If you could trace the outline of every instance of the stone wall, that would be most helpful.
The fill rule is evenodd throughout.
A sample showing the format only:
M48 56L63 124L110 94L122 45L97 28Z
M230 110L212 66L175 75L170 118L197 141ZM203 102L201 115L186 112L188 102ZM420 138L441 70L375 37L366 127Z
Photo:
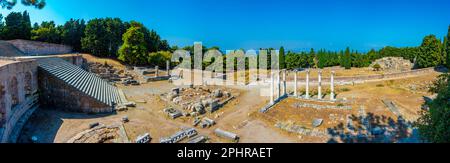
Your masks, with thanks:
M114 111L113 108L87 95L71 86L42 70L39 70L39 88L41 93L40 96L40 105L47 106L53 108L69 111L87 113L110 113Z
M0 68L0 142L13 142L16 140L11 140L11 134L17 133L20 129L16 129L17 125L20 121L25 121L29 117L23 115L30 115L30 111L37 106L37 91L38 87L37 82L37 63L32 60L10 60L8 64L4 64Z
M24 53L25 55L29 55L33 56L38 55L45 55L62 54L72 53L72 48L71 46L56 44L42 42L25 40L12 40L10 41L6 41L13 45L18 49Z

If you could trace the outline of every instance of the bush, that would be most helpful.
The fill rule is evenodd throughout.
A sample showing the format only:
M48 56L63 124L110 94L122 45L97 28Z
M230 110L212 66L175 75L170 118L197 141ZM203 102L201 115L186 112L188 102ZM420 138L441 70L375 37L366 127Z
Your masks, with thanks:
M376 63L378 64L373 65L373 69L376 71L380 71L381 68L380 64Z
M149 54L147 60L150 65L157 66L162 67L160 68L166 67L166 62L171 60L171 53L166 51L159 51L161 52L157 52L151 53Z

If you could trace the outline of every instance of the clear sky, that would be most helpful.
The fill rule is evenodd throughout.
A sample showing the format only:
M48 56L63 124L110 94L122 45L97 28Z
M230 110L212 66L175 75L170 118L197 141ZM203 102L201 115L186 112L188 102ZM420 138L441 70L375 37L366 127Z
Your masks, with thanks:
M136 20L155 30L173 45L183 46L192 44L198 40L207 46L220 46L223 50L240 49L255 49L272 47L278 48L283 44L287 49L296 51L312 48L325 48L331 50L339 50L349 46L353 49L366 52L372 48L378 49L387 45L396 46L418 46L425 35L434 34L441 38L445 36L450 22L450 0L444 0L47 0L47 6L41 10L37 10L31 7L16 6L12 11L18 11L29 10L32 22L39 22L45 20L53 20L60 25L70 18L82 18L87 20L97 17L119 17L125 21ZM0 9L0 13L4 15L11 11Z

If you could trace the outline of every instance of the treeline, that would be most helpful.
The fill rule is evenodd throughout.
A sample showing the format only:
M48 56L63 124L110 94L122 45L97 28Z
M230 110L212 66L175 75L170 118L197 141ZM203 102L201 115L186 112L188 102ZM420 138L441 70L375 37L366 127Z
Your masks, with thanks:
M75 51L89 53L101 57L116 58L128 64L137 65L157 65L164 66L166 60L171 58L170 53L180 48L176 46L171 47L166 40L162 40L156 31L148 29L141 23L135 21L125 22L118 18L99 18L88 21L71 19L62 25L56 25L53 21L45 22L31 26L30 17L27 11L22 13L13 12L3 19L2 15L0 15L0 39L5 40L20 39L33 40L53 43L69 45L73 47ZM279 50L280 54L280 67L289 69L302 68L322 68L336 66L340 66L349 69L353 67L366 67L376 60L385 57L402 57L416 64L416 68L423 68L444 65L450 68L450 44L449 46L450 33L442 40L438 39L435 35L429 35L424 38L421 45L417 47L410 47L400 48L388 46L382 49L378 50L373 49L366 53L356 51L349 48L339 51L328 51L324 49L317 50L313 49L307 52L294 52L290 51L286 52L282 46ZM180 49L189 50L193 56L193 46L188 46ZM213 47L209 48L203 47L204 52L210 49L220 49L220 47ZM273 50L272 47L266 50ZM204 63L205 66L211 63Z
M450 69L450 44L448 40L450 39L450 25L449 27L448 34L442 41L434 35L426 36L423 40L421 45L417 47L408 47L400 48L387 46L379 50L375 50L373 49L366 53L361 53L357 51L354 51L349 48L340 52L327 51L323 48L316 52L313 48L310 52L302 52L296 53L289 51L285 56L285 65L280 67L289 69L302 68L320 68L336 66L340 66L349 69L352 67L368 67L373 62L378 59L386 57L401 57L410 61L415 64L416 68L422 68L433 67L441 65L444 65ZM284 54L280 50L280 56ZM283 55L279 58L284 58ZM279 62L283 64L283 61Z
M45 21L40 24L36 23L32 26L30 20L29 12L25 11L23 13L17 12L12 12L4 18L0 13L0 39L5 40L22 39L39 41L60 44L68 45L73 47L75 51L89 53L99 57L119 58L119 49L124 43L124 34L131 28L137 28L142 33L145 49L145 54L142 54L144 58L140 57L141 61L133 63L126 62L130 64L160 64L148 62L156 59L151 58L152 56L157 57L162 57L161 54L165 51L171 50L170 46L166 40L162 40L156 31L148 29L141 23L135 21L125 22L118 18L98 18L90 20L86 23L84 20L74 19L70 19L62 25L58 25L51 21Z

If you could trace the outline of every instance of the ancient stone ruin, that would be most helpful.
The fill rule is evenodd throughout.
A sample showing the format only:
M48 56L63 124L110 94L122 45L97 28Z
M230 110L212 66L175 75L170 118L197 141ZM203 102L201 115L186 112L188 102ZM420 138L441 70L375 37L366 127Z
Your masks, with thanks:
M91 129L84 131L78 134L69 140L67 143L129 143L129 141L124 128L122 124L117 124L109 126L103 125L101 124Z
M401 72L413 70L414 64L407 60L400 57L385 57L387 58L382 58L375 61L369 66L373 68L376 64L380 65L380 70L388 72Z
M225 91L221 89L214 89L203 87L194 87L190 88L174 88L171 92L162 95L162 99L163 99L170 103L176 105L180 109L187 113L186 115L195 115L204 114L208 112L213 113L219 109L234 98L230 90Z

